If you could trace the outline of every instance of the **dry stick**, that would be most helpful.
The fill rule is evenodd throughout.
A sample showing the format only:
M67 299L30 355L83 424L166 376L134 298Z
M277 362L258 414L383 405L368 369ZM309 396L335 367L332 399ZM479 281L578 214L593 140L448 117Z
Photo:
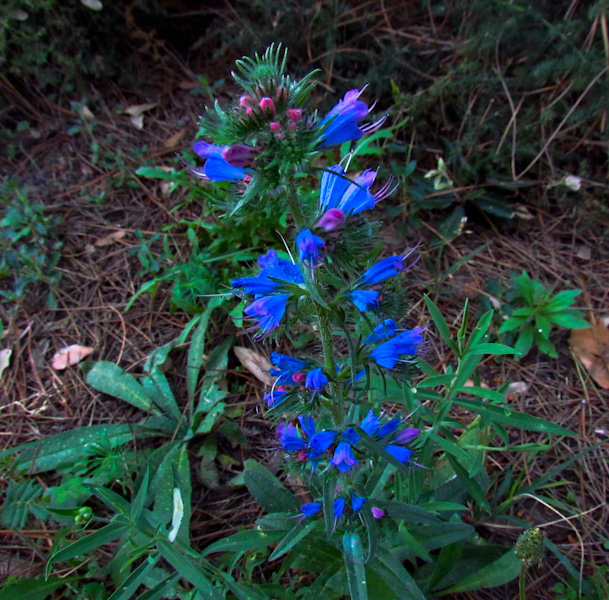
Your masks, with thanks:
M560 131L563 126L590 90L607 71L609 71L609 66L605 66L593 79L578 98L553 133L546 142L540 151L532 161L519 175L514 178L518 180L532 168L544 154L549 146Z

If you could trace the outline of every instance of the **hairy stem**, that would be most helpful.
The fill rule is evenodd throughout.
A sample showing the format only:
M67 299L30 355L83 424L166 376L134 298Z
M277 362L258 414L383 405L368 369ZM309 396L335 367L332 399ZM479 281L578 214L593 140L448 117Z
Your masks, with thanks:
M523 561L521 568L519 578L519 600L526 600L526 580L527 566Z

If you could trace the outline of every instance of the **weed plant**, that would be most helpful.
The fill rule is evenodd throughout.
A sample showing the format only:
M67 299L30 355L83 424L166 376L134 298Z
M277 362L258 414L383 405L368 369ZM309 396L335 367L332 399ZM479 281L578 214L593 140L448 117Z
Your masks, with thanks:
M489 468L488 453L526 452L530 459L552 447L553 438L575 434L559 425L513 410L501 391L480 387L477 368L484 355L513 355L513 348L488 341L491 311L472 324L466 302L457 329L452 329L431 298L423 297L430 322L412 323L406 271L417 259L417 247L384 257L377 226L368 220L369 210L395 190L391 181L383 182L380 166L353 173L349 158L384 126L385 118L373 119L362 89L351 90L322 118L309 106L314 73L297 80L286 74L286 56L280 47L270 47L263 55L238 61L233 77L243 91L230 105L209 107L200 124L201 137L192 147L199 159L188 167L197 178L224 183L227 214L241 223L265 211L279 219L287 211L290 218L283 246L278 241L257 259L257 267L244 276L234 273L229 292L214 296L174 342L158 348L147 359L140 380L109 361L93 364L86 377L90 386L139 408L144 417L131 423L93 425L1 453L13 483L3 514L7 527L21 528L45 496L31 478L56 469L65 485L81 472L83 493L41 503L51 519L72 517L77 530L57 537L46 564L50 585L61 584L59 565L68 564L74 574L66 588L83 594L93 568L113 594L94 588L100 598L204 598L214 600L329 599L416 600L501 585L519 576L522 562L513 548L483 538L481 525L501 519L527 530L530 524L512 513L522 495L544 495L543 487L578 455L532 482L524 473L495 473ZM280 474L250 457L232 484L245 486L266 513L252 525L201 548L189 536L193 500L191 477L194 455L202 456L207 485L213 487L218 435L244 443L226 411L226 371L231 338L206 350L207 329L216 311L225 317L230 297L242 300L230 314L260 341L293 340L296 349L302 330L316 341L294 355L272 352L274 384L260 406L275 432L270 443L284 460ZM169 356L189 342L184 399L174 393L164 372ZM109 468L126 444L154 438L156 449L122 472ZM427 359L432 345L447 346L455 359L439 373ZM541 433L540 441L513 445L512 428ZM114 550L109 562L98 549L112 541ZM339 148L346 152L340 162L323 160ZM553 544L543 542L565 564L571 564ZM93 473L121 477L116 482L90 477ZM465 411L475 416L466 422L456 416ZM310 183L320 181L317 193L310 194Z

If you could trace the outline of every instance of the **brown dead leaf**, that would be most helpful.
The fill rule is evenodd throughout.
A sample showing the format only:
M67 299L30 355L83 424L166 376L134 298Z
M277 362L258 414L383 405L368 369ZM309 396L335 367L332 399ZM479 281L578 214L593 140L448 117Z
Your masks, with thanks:
M124 112L132 116L136 117L142 115L143 113L156 107L158 103L146 103L148 104L132 105L126 108Z
M197 82L192 81L188 80L182 80L178 83L178 87L183 90L191 90L197 88L200 84Z
M94 242L94 247L103 247L111 245L123 239L127 232L124 230L117 230L101 238Z
M166 148L172 148L179 145L186 133L187 129L183 128L174 134L166 140L162 145Z
M72 345L61 349L56 352L52 359L51 367L55 370L64 370L69 366L77 364L93 352L95 348L80 346L82 345Z
M579 359L588 371L596 383L604 389L609 389L609 330L607 327L607 319L591 328L573 330L568 340L573 352Z
M233 350L240 363L261 382L268 386L272 386L274 379L269 373L269 370L273 368L273 366L266 357L251 349L244 347L234 347Z

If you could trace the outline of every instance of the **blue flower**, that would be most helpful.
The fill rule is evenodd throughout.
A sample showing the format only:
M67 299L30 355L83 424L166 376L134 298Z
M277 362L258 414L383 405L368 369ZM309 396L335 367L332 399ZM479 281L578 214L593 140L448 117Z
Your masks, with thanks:
M325 244L323 239L313 233L308 229L304 229L298 233L296 240L297 247L299 252L299 257L301 261L309 261L311 266L316 266L322 259L320 248L323 248Z
M333 506L333 514L335 519L339 519L343 516L346 502L346 498L339 498L334 501Z
M320 511L322 507L321 503L317 502L312 502L300 506L302 518L306 518L312 516Z
M288 260L279 258L277 252L271 249L267 251L267 254L259 257L257 263L262 270L260 275L267 278L274 279L288 283L299 284L304 284L304 278L299 266Z
M400 273L403 269L403 263L404 257L400 255L388 257L380 261L368 269L360 278L361 282L369 285L373 285L381 282Z
M350 297L354 305L362 312L375 309L379 307L378 299L379 293L378 291L364 290L357 290L357 289L345 294Z
M286 451L293 452L303 452L302 458L307 458L313 460L318 459L332 444L337 434L336 432L326 431L316 432L315 423L313 419L310 415L306 416L301 415L298 419L300 423L303 433L309 438L308 441L297 434L297 430L293 425L289 424L285 429L279 440L282 446Z
M318 206L320 212L325 213L330 210L335 209L342 211L346 215L355 215L365 210L374 208L376 204L392 193L396 187L390 189L393 179L389 179L376 193L372 194L370 189L376 178L377 172L369 169L366 170L352 182L346 178L344 169L339 165L334 165L322 174Z
M205 165L201 168L195 167L187 163L190 169L196 176L214 181L234 181L247 178L248 170L227 162L227 157L230 159L232 155L238 154L229 147L223 147L210 144L203 141L200 141L193 144L193 149L196 154L202 158L206 159ZM240 158L235 158L234 162L239 164Z
M293 384L292 376L308 366L308 362L277 353L271 353L271 362L278 368L269 370L271 375L278 378L275 383L278 385Z
M407 462L412 454L412 451L403 447L394 445L387 445L383 448L398 460L403 463Z
M401 355L413 356L416 354L417 348L423 341L421 334L422 328L416 328L412 330L402 332L391 339L382 343L373 350L370 354L370 358L377 362L378 365L388 369L393 369L396 363Z
M328 379L323 373L321 368L315 368L307 373L306 378L305 386L307 389L311 389L315 392L321 392L328 383Z
M243 288L246 294L254 296L265 295L271 294L278 291L279 283L271 280L266 277L260 275L256 277L247 277L237 278L231 281L232 288Z
M366 344L378 341L381 341L386 339L392 337L395 333L397 326L394 320L390 319L386 319L383 323L381 323L374 328L372 333L363 340L363 343Z
M352 491L351 494L351 501L353 512L356 513L360 511L367 500L367 497L357 497Z
M395 432L401 423L401 419L395 418L389 421L379 428L377 432L376 431L376 436L381 439Z
M319 126L321 130L318 147L323 148L353 140L358 140L365 134L375 131L383 125L384 118L372 124L362 127L358 124L371 112L367 104L358 98L364 90L349 90L345 95L344 99L339 101L324 118Z
M278 327L284 315L290 294L286 293L282 293L269 296L264 296L254 302L243 310L248 316L258 320L257 324L261 331L256 337L263 337L269 334Z
M373 412L374 411L370 410L366 417L362 421L360 427L364 431L371 436L375 435L379 427L380 422L378 417L374 416Z
M358 464L358 462L354 456L351 448L351 444L347 441L341 441L338 445L330 462L333 465L337 467L340 472L344 473L349 471L354 466Z
M263 399L267 404L268 408L275 406L279 404L284 400L287 393L286 391L272 391L264 396Z

